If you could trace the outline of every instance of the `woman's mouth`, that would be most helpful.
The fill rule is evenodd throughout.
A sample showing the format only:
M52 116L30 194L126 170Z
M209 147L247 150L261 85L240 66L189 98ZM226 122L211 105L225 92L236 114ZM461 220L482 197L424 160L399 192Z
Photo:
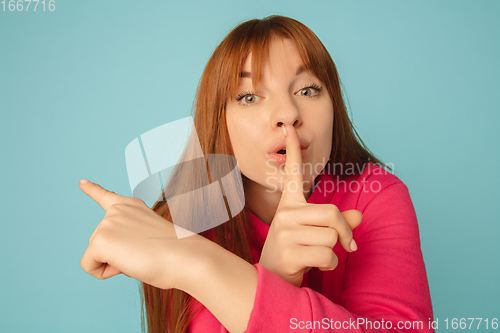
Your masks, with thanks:
M280 149L280 150L274 153L268 153L268 159L269 159L276 163L280 165L284 165L286 162L286 149ZM304 160L305 159L308 148L305 148L301 149L302 160Z

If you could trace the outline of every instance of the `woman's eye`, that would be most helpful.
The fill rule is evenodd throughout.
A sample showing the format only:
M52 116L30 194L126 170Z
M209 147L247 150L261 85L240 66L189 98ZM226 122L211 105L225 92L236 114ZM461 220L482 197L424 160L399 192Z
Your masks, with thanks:
M259 98L255 92L254 92L247 91L240 94L235 98L241 105L246 106L251 105L256 103L256 99Z
M299 92L304 92L301 95L305 97L311 97L315 96L315 92L317 94L318 92L319 91L311 87L307 87L300 90Z
M259 96L255 95L247 95L243 97L243 100L245 104L254 104L256 99Z
M246 91L239 94L235 99L243 106L249 106L257 103L257 99L262 97L258 96L256 92L250 91ZM320 93L323 88L314 84L303 88L299 90L299 96L310 98L316 97Z

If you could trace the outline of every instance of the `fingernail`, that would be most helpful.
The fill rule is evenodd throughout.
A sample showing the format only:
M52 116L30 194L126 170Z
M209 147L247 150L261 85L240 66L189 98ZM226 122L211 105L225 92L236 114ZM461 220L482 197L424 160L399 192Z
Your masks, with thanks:
M85 184L90 182L86 179L81 179L80 182L81 184Z
M286 139L287 134L286 127L285 129L285 124L282 125L282 127L284 136Z
M354 239L353 239L350 244L350 248L352 251L356 251L357 249L357 245Z

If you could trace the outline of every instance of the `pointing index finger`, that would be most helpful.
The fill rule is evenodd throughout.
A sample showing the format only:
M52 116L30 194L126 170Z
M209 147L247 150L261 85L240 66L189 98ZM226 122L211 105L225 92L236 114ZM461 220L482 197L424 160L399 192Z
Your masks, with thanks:
M305 197L302 189L303 187L303 177L302 170L303 166L302 155L298 134L293 126L286 127L283 123L283 130L285 138L286 150L286 157L285 170L286 172L282 198L297 200L305 202Z
M113 192L107 190L103 188L99 185L84 179L82 179L79 184L81 190L89 196L99 204L103 209L107 211L111 205L121 202L123 197Z

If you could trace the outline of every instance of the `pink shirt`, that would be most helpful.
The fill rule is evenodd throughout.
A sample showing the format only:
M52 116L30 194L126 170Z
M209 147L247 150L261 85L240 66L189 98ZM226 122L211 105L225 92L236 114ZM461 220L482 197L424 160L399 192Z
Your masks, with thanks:
M346 252L338 242L333 249L338 258L338 265L333 271L323 272L315 267L305 274L300 288L285 281L259 264L255 264L258 273L257 292L246 332L332 332L336 331L357 332L434 332L429 326L433 313L425 267L421 251L417 219L407 187L396 176L369 162L361 174L340 182L335 175L322 174L307 202L317 204L332 203L341 211L356 209L363 213L363 221L352 231L359 249L351 253ZM196 301L193 311L202 307L189 326L188 332L197 333L228 332L216 318L200 303ZM257 231L259 247L252 250L257 263L269 229L268 225L251 213L252 220Z

